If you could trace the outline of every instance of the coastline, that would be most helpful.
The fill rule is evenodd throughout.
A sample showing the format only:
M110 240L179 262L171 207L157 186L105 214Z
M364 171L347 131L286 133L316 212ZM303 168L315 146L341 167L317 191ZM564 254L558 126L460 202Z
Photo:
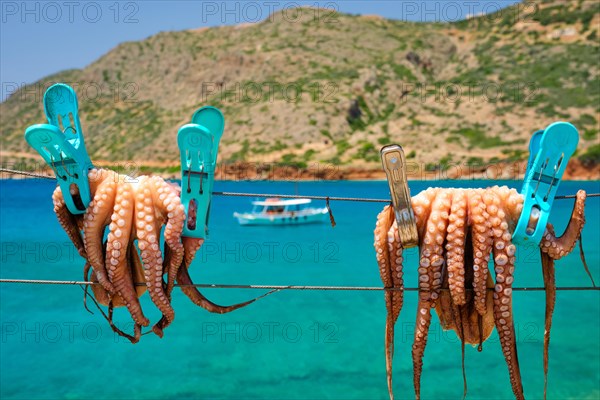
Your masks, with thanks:
M273 163L262 163L244 162L242 163L219 164L215 171L215 181L280 181L284 182L297 181L385 181L386 177L382 168L314 163L305 168L291 165L280 165ZM407 162L406 167L408 180L430 181L443 180L522 180L526 169L526 161L502 162L481 165L452 164L441 167L421 164L416 162ZM167 179L180 179L179 165L169 164L148 163L143 161L133 161L113 162L101 161L94 164L99 167L109 168L132 177L144 175L157 175ZM600 180L600 165L584 165L578 159L570 160L562 180L585 181L593 181ZM40 174L50 177L55 176L50 168L40 162L32 164L18 163L1 164L3 168ZM36 178L4 172L0 172L0 179L34 179Z

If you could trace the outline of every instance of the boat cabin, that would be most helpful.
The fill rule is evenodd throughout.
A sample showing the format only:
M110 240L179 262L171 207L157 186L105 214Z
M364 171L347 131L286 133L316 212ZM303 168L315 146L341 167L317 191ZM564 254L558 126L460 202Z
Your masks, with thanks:
M272 199L267 199L263 201L252 201L253 207L252 213L257 214L277 215L281 214L298 212L305 208L303 207L311 203L311 199L298 199L282 200L276 198Z

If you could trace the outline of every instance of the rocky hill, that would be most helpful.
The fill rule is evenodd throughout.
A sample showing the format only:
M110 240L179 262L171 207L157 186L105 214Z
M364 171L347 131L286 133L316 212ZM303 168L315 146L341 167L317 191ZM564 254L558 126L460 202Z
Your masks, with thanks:
M194 110L203 105L214 105L223 109L227 123L220 151L220 162L271 162L303 168L320 161L358 170L379 168L378 148L387 143L399 143L405 148L408 158L431 170L442 170L455 163L476 165L488 162L524 160L527 156L527 144L531 133L557 120L569 120L580 129L581 139L577 157L582 168L596 171L600 156L599 133L600 105L600 3L596 1L543 1L535 7L523 3L493 14L454 23L410 23L373 16L356 16L305 8L298 9L294 18L279 12L261 23L174 32L162 32L142 41L123 43L84 69L60 72L19 90L0 105L2 162L26 161L39 158L27 145L22 136L27 125L44 122L41 100L45 88L55 82L71 83L78 91L83 128L92 159L110 163L133 161L160 172L178 169L176 135L178 127L188 122Z

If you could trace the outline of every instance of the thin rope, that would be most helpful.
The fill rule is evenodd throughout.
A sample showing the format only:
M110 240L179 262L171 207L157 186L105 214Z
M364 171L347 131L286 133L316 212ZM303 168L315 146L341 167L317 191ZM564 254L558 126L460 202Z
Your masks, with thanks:
M304 290L327 291L398 291L402 290L409 291L427 291L416 287L398 288L388 288L376 286L331 286L297 285L262 285L240 284L175 284L176 287L194 287L203 288L236 289L278 290ZM71 285L84 286L99 285L99 282L83 281L55 280L6 279L0 279L0 283L27 284L32 284L39 285L43 284L54 285ZM600 287L584 287L566 286L555 288L559 291L600 291ZM517 287L511 289L514 291L544 291L545 287ZM145 283L136 283L137 286L145 286ZM445 291L449 290L447 287L440 290ZM494 287L487 290L493 291ZM464 289L468 291L472 289Z
M329 197L327 197L326 202L326 207L329 215L330 221L331 226L334 227L336 226L336 222L331 208L329 202Z
M276 194L266 193L248 193L234 192L214 191L213 195L217 196L238 197L263 197L268 198L275 197L287 199L307 199L329 201L367 202L368 203L390 203L389 199L364 198L360 197L339 197L325 196L303 195ZM0 173L2 172L17 175L29 176L44 179L55 179L55 177L31 172L0 168ZM555 199L571 199L576 198L576 195L563 195L559 196L556 196ZM600 193L589 193L586 197L600 197Z

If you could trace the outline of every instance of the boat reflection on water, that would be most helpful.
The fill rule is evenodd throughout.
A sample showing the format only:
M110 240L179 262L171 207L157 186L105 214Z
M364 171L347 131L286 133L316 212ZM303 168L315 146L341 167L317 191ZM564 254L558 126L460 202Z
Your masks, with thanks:
M320 208L307 207L311 204L312 200L308 199L296 199L282 200L278 198L269 198L263 201L253 201L253 210L248 213L242 213L234 212L233 216L237 219L240 225L294 225L323 222L327 220L328 211L326 207Z

